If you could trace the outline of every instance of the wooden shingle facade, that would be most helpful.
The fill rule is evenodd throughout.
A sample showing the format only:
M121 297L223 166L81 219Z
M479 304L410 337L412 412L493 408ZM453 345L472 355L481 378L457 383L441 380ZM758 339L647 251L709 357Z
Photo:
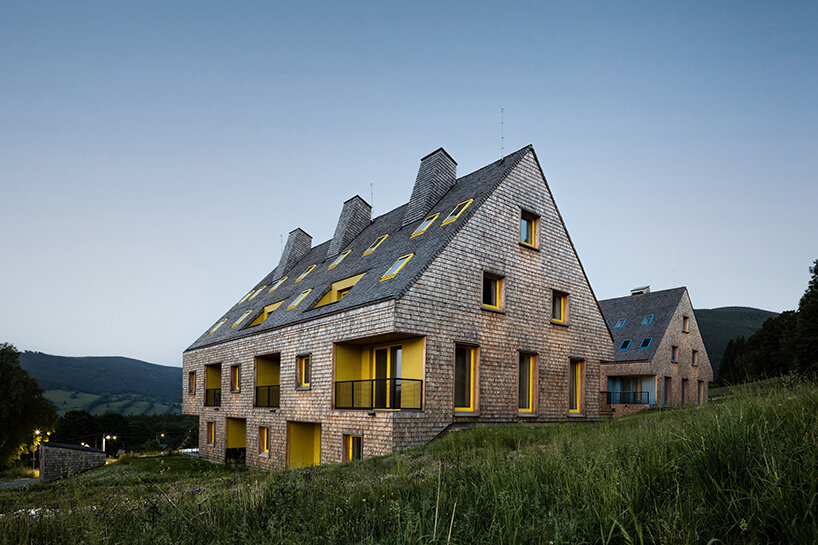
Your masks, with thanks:
M456 178L456 163L442 148L423 158L409 203L371 220L369 205L358 196L345 202L333 239L313 248L309 235L299 229L291 233L278 266L200 336L184 353L183 413L200 416L200 456L215 461L236 459L257 467L295 467L379 455L428 442L451 425L461 423L561 422L571 419L590 421L600 418L600 362L613 360L610 334L532 147L528 146L467 176Z

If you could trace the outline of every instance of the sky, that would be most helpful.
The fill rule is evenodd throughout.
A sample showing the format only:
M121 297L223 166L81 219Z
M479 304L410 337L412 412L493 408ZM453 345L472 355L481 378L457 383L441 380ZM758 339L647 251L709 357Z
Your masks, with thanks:
M328 2L0 2L0 340L24 349L63 355L123 355L165 365L181 366L182 352L277 264L286 233L300 226L319 244L332 236L342 203L356 193L372 203L376 216L408 201L421 157L442 146L457 160L460 176L500 158L502 141L506 154L532 143L598 299L627 295L632 287L650 284L654 290L687 285L695 307L747 306L777 311L796 308L818 253L818 2Z

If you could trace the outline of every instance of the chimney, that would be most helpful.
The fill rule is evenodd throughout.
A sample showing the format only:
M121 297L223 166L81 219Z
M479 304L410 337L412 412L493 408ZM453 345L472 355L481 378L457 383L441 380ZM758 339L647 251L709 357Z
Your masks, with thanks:
M412 194L404 215L402 227L425 218L427 214L431 209L456 182L456 162L442 147L422 158Z
M631 296L646 294L650 293L650 287L649 285L641 287L635 288L631 290Z
M338 221L335 232L328 249L327 258L338 254L359 234L371 223L371 205L364 201L360 196L357 195L352 198L344 202L341 214Z
M312 237L301 229L297 228L290 232L279 263L275 270L274 279L282 276L288 271L311 250Z

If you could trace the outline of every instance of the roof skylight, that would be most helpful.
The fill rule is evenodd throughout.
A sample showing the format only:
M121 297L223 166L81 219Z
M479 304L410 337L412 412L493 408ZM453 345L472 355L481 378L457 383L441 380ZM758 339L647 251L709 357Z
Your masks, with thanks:
M312 288L304 291L296 297L296 299L287 307L288 311L289 309L293 309L298 306L298 304L302 302L305 297L312 291Z
M251 301L252 300L260 294L266 287L266 285L263 285L255 291L255 293L247 299L247 301Z
M256 319L250 323L250 327L263 323L270 315L274 311L285 301L281 300L265 307Z
M464 212L473 201L473 198L458 204L452 211L445 219L440 225L445 225L449 223L453 222L458 219L460 215Z
M619 318L614 327L614 329L621 329L625 324L627 320L627 318Z
M651 324L654 318L654 314L649 314L651 315L645 315L641 323L641 326L647 326Z
M304 279L317 265L313 264L315 265L312 265L303 272L300 276L296 278L294 282L297 283Z
M336 257L330 265L327 270L330 270L334 268L340 264L343 260L351 251L352 250L347 250Z
M649 347L652 341L652 337L648 337L643 339L639 347L639 349L645 349Z
M440 214L436 213L431 215L424 219L421 223L412 234L410 238L421 235L433 224Z
M274 283L268 293L271 293L275 291L282 283L288 279L287 275Z
M381 281L395 277L403 267L407 264L414 254L409 254L401 257L397 259L395 263L390 267L382 277Z
M243 314L233 323L231 327L235 328L252 313L252 309L249 309Z
M625 339L622 343L619 349L620 351L624 351L628 349L631 343L631 339Z
M377 248L377 247L390 235L386 234L380 237L373 242L370 246L363 254L363 256L366 256L374 252Z
M227 320L227 318L224 318L216 324L209 332L209 334L212 334L216 332Z
M252 296L255 292L255 291L256 290L252 289L236 304L239 305L248 300L248 298Z

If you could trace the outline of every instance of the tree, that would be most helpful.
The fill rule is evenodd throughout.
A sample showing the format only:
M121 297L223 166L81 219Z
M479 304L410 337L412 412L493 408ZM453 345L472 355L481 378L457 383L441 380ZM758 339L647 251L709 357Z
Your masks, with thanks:
M0 347L0 417L0 467L8 466L17 459L30 443L36 443L35 430L39 430L43 434L53 428L57 420L56 410L43 396L44 392L37 383L19 364L19 353L12 344L2 343Z
M798 317L796 323L794 335L794 350L799 372L815 372L818 368L818 258L810 269L811 278L806 291L799 301Z

